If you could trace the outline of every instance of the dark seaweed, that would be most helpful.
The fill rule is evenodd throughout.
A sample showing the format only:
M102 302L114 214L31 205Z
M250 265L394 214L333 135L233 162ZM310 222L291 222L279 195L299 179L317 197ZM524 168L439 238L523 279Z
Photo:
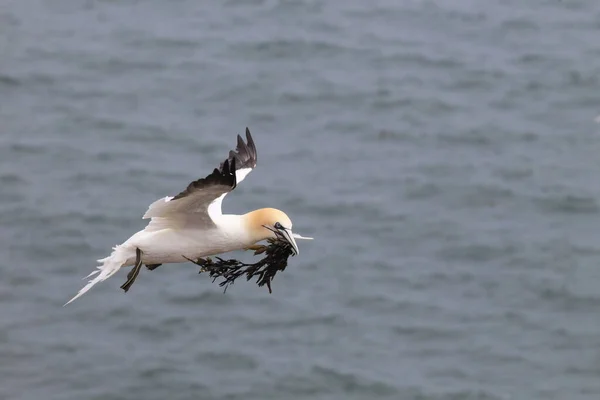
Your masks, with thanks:
M219 278L223 279L218 285L224 288L224 294L228 287L233 284L238 277L245 275L247 282L254 277L258 277L256 282L259 287L266 285L270 293L272 293L271 283L277 272L284 271L287 266L288 259L293 253L291 245L280 237L272 239L268 239L268 245L253 246L254 254L256 255L265 253L265 257L255 263L248 264L235 259L230 259L226 260L219 257L212 258L201 258L197 260L187 259L201 267L199 273L208 272L214 283Z

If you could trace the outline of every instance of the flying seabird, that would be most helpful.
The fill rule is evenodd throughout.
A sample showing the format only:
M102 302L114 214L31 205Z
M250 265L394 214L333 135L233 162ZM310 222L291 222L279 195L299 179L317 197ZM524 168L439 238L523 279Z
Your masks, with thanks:
M264 208L252 211L242 215L222 214L221 205L224 198L231 191L257 166L257 151L249 129L246 127L246 143L238 134L236 151L230 151L227 159L209 175L190 183L185 190L172 197L168 196L160 199L151 204L142 219L151 219L147 226L120 245L115 246L111 255L98 261L101 265L85 278L95 276L65 306L85 293L96 284L112 276L123 266L133 266L121 288L127 291L139 273L143 263L150 271L166 263L179 263L236 250L251 249L256 243L269 238L281 237L291 245L294 254L300 253L295 239L311 239L292 232L292 222L284 212L274 208Z

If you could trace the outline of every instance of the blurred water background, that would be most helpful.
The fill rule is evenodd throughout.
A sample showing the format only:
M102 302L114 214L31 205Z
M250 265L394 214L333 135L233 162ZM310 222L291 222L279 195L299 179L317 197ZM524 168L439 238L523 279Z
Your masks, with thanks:
M593 121L600 112L600 2L593 0L380 0L370 1L278 0L218 1L80 1L2 0L0 12L0 400L234 399L596 400L600 398L600 126ZM125 270L64 309L62 305L85 283L81 281L112 248L146 225L141 216L153 200L178 191L219 164L247 125L252 131L259 150L259 166L224 203L225 212L240 213L267 205L283 209L293 218L295 231L315 237L274 281L272 295L252 283L239 282L225 293L191 264L178 264L143 273L128 294L121 293Z

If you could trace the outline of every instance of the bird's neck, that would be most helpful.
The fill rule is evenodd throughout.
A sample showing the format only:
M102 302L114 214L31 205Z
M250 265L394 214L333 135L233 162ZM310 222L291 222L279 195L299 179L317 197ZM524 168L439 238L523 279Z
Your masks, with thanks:
M244 215L228 214L220 216L218 220L215 223L219 229L228 237L243 244L245 246L253 244L257 241L254 232L250 229L248 229L248 225Z

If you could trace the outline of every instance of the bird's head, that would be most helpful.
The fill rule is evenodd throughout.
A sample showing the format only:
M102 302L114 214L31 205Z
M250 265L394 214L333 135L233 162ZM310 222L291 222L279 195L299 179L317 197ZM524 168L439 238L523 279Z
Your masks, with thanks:
M284 212L273 208L265 208L253 211L245 215L245 221L254 243L267 239L281 237L291 245L295 255L299 254L299 250L295 239L313 239L299 235L292 232L292 221Z

